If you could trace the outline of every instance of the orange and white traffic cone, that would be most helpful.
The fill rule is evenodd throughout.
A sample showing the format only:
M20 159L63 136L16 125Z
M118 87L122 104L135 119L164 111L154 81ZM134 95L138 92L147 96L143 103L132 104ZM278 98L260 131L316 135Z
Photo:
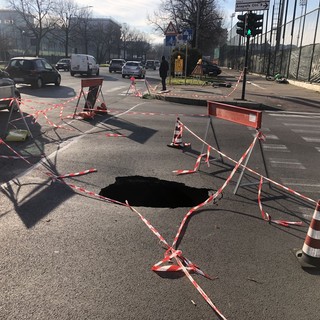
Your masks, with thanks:
M167 146L175 148L182 148L186 146L190 146L190 143L183 143L182 141L182 137L183 127L180 122L180 118L178 116L177 118L173 136L172 141L171 143L167 145Z
M312 267L320 268L320 199L317 204L306 236L302 250L296 251L296 256L300 262L301 266L305 268Z

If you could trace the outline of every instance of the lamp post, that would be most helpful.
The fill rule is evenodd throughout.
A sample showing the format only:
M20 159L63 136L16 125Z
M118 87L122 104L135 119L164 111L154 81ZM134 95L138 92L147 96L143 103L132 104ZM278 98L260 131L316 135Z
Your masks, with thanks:
M199 31L200 15L200 6L199 4L200 0L197 0L197 5L196 3L197 9L196 15L197 13L196 20L196 32L195 47L198 48L199 34L198 36Z
M233 22L233 18L235 17L235 13L232 13L230 17L231 19L230 34L230 42L231 44L232 36Z

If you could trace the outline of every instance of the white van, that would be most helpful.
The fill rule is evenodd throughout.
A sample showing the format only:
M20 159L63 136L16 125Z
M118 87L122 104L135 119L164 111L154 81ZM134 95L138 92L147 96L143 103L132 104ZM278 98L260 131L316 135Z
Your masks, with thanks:
M94 75L98 76L99 74L99 64L97 64L96 60L93 56L84 54L73 54L71 55L70 68L70 72L71 76L75 76L73 75L78 74L82 75L85 74L91 76L89 75Z

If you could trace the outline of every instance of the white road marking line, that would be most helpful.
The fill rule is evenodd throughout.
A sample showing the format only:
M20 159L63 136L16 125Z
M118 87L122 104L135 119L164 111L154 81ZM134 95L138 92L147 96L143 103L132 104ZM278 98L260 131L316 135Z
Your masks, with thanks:
M109 92L107 93L116 91L120 90L124 90L122 89L127 88L127 86L118 86L120 87L115 87L105 91Z
M268 144L264 143L263 145L263 149L266 151L273 151L286 152L290 152L290 151L287 147L286 145L278 144Z
M312 219L314 211L314 209L303 207L298 207L299 212L301 212L301 215L306 219L310 221Z
M309 180L304 179L288 178L283 178L280 180L284 183L283 184L290 187L291 186L300 187L305 190L306 189L314 189L319 190L320 188L320 184L318 181L307 179Z
M319 123L317 124L312 124L296 123L282 123L286 126L296 126L300 127L315 128L319 128Z
M298 160L294 159L288 159L274 158L270 158L269 160L270 162L272 167L284 168L297 169L306 169Z
M273 140L279 140L279 139L276 135L272 134L265 134L267 141L268 139Z
M275 113L273 114L269 113L270 116L280 117L297 118L303 118L316 119L320 118L320 115L311 115L295 114L279 114Z
M261 86L256 84L252 82L247 82L250 83L254 86L259 88L263 90L267 89L266 88L262 87Z
M298 129L292 129L290 130L296 133L301 133L316 134L314 135L320 134L320 129L318 130L314 130Z
M310 137L301 137L307 142L313 142L320 143L320 138Z
M319 153L320 151L320 147L315 147L315 148Z
M292 114L309 115L320 115L320 113L316 112L305 112L289 111L278 111L277 113L280 114ZM267 113L272 113L270 114L274 113L276 114L276 112L268 110L264 111Z

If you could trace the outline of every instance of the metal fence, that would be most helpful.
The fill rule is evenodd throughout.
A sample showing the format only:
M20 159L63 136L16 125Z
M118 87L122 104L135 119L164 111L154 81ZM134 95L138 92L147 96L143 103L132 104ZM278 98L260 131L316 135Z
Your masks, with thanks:
M263 30L267 32L250 39L249 54L248 71L264 74L273 75L279 73L289 79L320 83L320 0L270 0L269 10L258 12L260 14L264 14L264 20ZM236 34L236 24L233 25L233 18L238 16L233 14L231 18L231 28L228 44L221 48L220 55L220 64L227 67L242 69L244 64L245 44L246 38Z

